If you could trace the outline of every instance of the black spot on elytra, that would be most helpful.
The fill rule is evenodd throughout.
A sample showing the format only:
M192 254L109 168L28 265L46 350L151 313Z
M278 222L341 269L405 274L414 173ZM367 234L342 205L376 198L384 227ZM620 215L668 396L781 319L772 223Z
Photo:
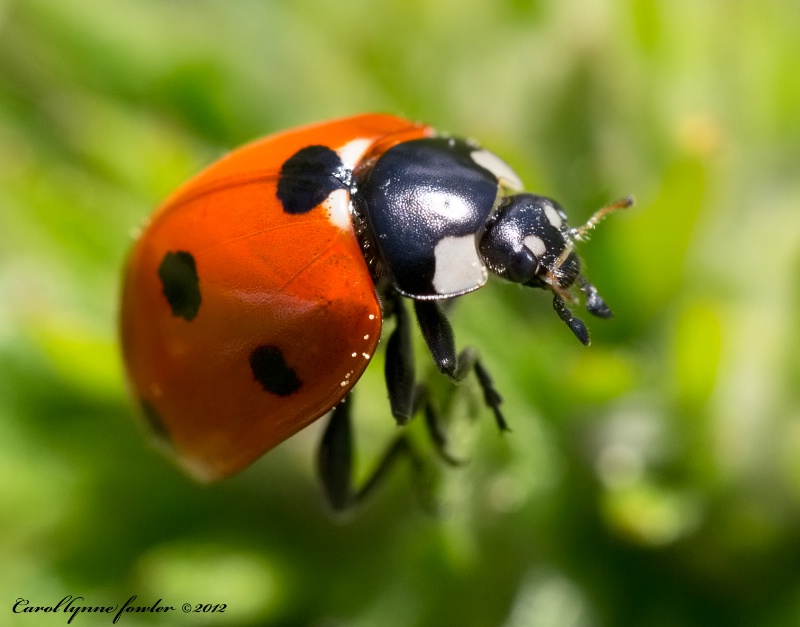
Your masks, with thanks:
M249 360L254 379L262 386L265 391L281 396L288 396L297 391L302 385L294 370L288 366L280 349L272 345L260 345L251 352Z
M301 214L310 211L328 197L333 191L347 187L349 175L336 152L325 146L313 145L300 150L283 163L277 187L277 196L286 212L292 214Z
M152 433L161 441L171 445L171 438L169 432L160 415L152 403L146 399L142 398L140 404L143 416Z
M194 258L190 253L182 251L166 253L158 269L158 274L162 284L163 292L171 308L173 316L181 317L190 322L197 315L201 302L201 295L199 287L199 281Z

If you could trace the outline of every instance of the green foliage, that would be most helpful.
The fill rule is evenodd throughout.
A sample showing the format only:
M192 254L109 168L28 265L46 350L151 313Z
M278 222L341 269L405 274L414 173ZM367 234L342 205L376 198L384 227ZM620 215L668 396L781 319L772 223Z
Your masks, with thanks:
M800 289L800 80L800 5L784 0L691 3L659 0L294 1L0 0L0 612L4 625L64 625L68 616L10 614L15 598L50 606L66 595L83 596L85 605L121 604L135 593L141 605L174 605L173 614L125 614L119 624L297 625L634 626L787 625L800 623L800 345L796 319ZM212 486L196 486L147 445L128 405L115 335L120 272L135 229L170 190L224 151L254 137L298 124L367 111L398 113L477 140L508 159L532 190L558 198L578 224L604 203L633 192L637 207L608 219L581 249L589 275L617 314L613 321L590 320L594 344L585 350L555 317L545 296L498 283L465 298L452 316L459 343L478 345L502 393L512 432L499 437L472 381L453 394L418 350L419 369L430 373L439 403L448 409L452 448L470 464L438 473L439 517L422 511L403 468L361 514L343 524L329 519L316 492L311 464L320 426L312 426L236 477ZM364 475L395 432L381 383L382 356L377 355L357 394L359 470ZM182 604L227 603L226 614L182 614ZM111 625L110 616L76 616L77 625ZM420 423L407 428L432 457Z

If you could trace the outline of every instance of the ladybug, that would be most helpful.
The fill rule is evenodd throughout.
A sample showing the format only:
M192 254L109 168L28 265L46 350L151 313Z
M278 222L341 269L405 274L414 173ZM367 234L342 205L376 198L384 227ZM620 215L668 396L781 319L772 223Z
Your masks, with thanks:
M566 308L575 288L585 295L587 312L605 319L612 313L583 274L573 247L606 212L631 204L629 198L598 211L583 228L569 228L564 210L552 199L523 192L520 179L503 160L473 142L440 134L429 126L390 115L368 114L307 126L272 135L229 153L175 192L153 216L134 245L126 267L121 308L121 339L124 362L132 391L152 432L190 474L205 481L238 472L273 447L333 409L324 434L318 462L324 491L333 509L345 509L361 499L399 456L416 454L402 435L389 450L373 476L359 491L351 483L350 403L343 402L376 352L384 321L395 320L386 347L385 375L392 416L402 425L421 410L435 426L435 415L424 387L415 381L407 298L412 301L416 319L438 370L456 383L473 371L501 430L506 428L497 391L474 348L457 353L453 333L442 307L443 301L481 288L491 273L511 282L552 291L555 311L584 345L590 343L586 326ZM441 444L441 434L432 426L433 439Z

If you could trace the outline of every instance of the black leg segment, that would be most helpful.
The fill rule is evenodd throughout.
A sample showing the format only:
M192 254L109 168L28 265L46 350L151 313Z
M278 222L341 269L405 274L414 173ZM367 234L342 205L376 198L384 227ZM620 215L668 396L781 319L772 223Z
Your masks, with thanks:
M409 317L402 298L393 290L386 298L386 317L393 316L395 320L395 328L388 341L386 350L385 373L385 378L392 414L400 425L406 424L412 417L416 409L414 405L415 389L414 357Z
M590 345L590 339L587 327L581 319L573 316L571 312L566 306L564 301L560 296L556 294L553 300L553 306L560 319L565 322L582 344L586 346Z
M343 512L360 504L382 483L399 460L405 458L410 460L415 479L420 482L426 473L423 462L405 435L397 437L380 459L376 467L363 486L357 489L353 483L353 439L351 415L352 395L334 409L324 433L318 455L318 472L325 497L332 510L336 512Z
M599 294L594 286L582 276L579 276L579 285L580 289L586 296L586 302L585 306L588 312L595 316L606 319L613 318L613 313Z
M380 459L372 473L360 488L355 486L353 476L354 454L351 414L352 399L351 395L335 407L325 429L318 454L317 467L325 498L333 511L343 512L360 504L383 482L397 462L405 458L410 461L414 479L427 507L432 505L428 468L406 435L402 434L395 439ZM402 297L394 291L384 296L384 319L395 317L395 327L388 341L386 350L385 377L392 414L399 425L404 425L421 410L424 414L426 426L437 453L446 463L457 466L464 462L449 454L446 435L426 385L415 382L411 323ZM502 400L474 348L467 348L457 354L453 331L440 305L433 301L415 301L415 312L424 338L438 369L455 383L459 382L473 370L482 390L485 404L493 411L497 425L503 431L509 429L500 409Z
M336 406L330 418L318 450L317 470L326 500L331 508L335 511L342 511L348 508L354 499L352 483L352 471L353 461L352 448L353 444L352 425L350 414L350 396Z
M492 380L479 358L474 348L468 347L457 355L454 335L450 324L437 301L425 301L417 300L414 304L417 318L424 338L438 369L456 383L461 381L469 372L474 370L484 395L484 402L493 412L499 428L504 432L508 427L500 408L502 398L494 387Z
M398 293L394 292L385 299L387 316L394 316L396 326L387 344L385 370L385 378L392 414L399 425L405 425L420 411L424 411L426 426L436 451L442 460L451 465L460 465L462 462L451 455L447 449L447 438L439 416L433 405L426 385L415 381L414 361L410 319L402 297Z

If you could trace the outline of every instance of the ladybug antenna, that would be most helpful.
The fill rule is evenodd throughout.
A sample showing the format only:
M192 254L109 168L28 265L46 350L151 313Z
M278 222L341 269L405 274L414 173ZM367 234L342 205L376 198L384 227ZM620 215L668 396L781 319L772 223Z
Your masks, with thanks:
M629 195L601 208L594 213L585 224L580 227L570 229L569 234L572 239L578 241L587 241L589 233L605 216L612 212L630 207L634 204L634 200L633 196Z

